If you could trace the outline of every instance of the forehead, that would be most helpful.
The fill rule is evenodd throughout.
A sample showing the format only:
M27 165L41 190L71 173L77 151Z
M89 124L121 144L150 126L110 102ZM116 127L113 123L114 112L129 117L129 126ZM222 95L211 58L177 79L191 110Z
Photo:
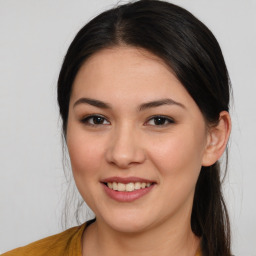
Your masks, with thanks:
M71 98L71 101L81 97L95 97L107 102L131 102L135 104L139 104L143 101L149 101L161 98L171 97L177 101L193 101L189 94L173 73L169 66L166 65L163 60L151 53L141 48L127 47L113 47L115 48L105 49L100 51L93 55L83 64L78 73L74 82Z
M138 75L142 76L144 75L148 77L150 73L153 75L157 73L160 74L170 75L172 71L169 66L166 65L163 60L158 57L145 49L125 46L119 46L121 47L116 47L104 49L94 54L88 59L85 62L80 69L77 75L76 80L80 77L84 80L83 74L91 76L94 74L97 74L97 79L104 78L104 80L108 79L108 78L113 80L118 77L125 76L130 78L134 77L138 78Z

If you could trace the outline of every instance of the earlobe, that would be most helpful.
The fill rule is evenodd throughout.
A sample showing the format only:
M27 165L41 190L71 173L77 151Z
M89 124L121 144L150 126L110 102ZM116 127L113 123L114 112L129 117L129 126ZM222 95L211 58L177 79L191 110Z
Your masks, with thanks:
M202 166L209 166L214 164L221 156L225 150L229 137L231 129L231 121L229 113L226 111L222 111L219 116L219 120L218 124L213 126L209 128L208 134L207 143L202 161Z

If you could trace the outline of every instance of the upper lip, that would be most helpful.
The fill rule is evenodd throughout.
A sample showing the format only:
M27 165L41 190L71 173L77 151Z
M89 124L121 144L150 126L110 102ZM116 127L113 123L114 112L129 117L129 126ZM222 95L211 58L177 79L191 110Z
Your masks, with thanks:
M141 183L145 182L143 183L154 183L156 182L148 179L137 177L121 177L115 176L113 177L109 177L101 180L102 183L114 182L126 184L131 183L141 182Z

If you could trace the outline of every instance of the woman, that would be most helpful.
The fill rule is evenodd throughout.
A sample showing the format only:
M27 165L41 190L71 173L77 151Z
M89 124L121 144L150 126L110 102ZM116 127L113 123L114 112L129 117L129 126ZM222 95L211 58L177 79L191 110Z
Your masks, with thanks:
M225 150L230 133L231 125L229 113L229 77L220 47L209 29L186 10L166 2L151 0L144 0L122 5L100 14L81 29L73 41L65 57L58 81L58 101L63 122L63 131L68 148L74 177L78 189L84 200L95 213L96 218L82 225L9 252L3 255L163 255L220 255L227 256L231 255L228 216L221 191L219 159Z

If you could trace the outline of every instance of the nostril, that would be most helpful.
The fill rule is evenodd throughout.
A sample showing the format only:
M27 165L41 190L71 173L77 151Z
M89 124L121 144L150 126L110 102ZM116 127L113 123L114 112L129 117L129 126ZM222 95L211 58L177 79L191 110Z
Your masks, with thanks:
M133 139L131 135L127 133L128 134L119 135L118 138L113 138L113 140L109 146L106 151L106 156L105 154L106 159L109 164L117 166L122 169L127 169L136 164L138 164L143 163L146 158L144 150L141 147L138 140Z

